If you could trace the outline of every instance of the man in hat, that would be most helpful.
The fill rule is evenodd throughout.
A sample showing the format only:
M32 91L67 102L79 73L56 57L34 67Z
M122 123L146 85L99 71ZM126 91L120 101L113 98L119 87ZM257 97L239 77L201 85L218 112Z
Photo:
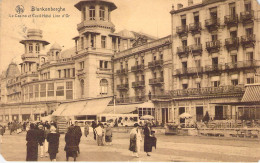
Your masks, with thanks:
M42 158L44 155L44 149L43 144L45 140L45 136L43 128L43 125L40 124L38 127L38 142L40 146L40 157Z

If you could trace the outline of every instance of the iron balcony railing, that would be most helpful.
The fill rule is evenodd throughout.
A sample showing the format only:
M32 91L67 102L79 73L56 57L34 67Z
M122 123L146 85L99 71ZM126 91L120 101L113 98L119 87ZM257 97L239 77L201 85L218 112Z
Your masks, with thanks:
M208 27L215 26L219 26L220 24L220 19L218 18L214 18L216 19L212 18L210 19L205 20L205 26Z
M129 84L121 84L117 85L117 90L128 90L129 88Z
M250 10L250 11L241 12L240 15L240 20L244 23L250 22L253 21L254 17L254 10Z
M176 75L182 75L191 74L202 73L203 71L203 67L192 67L188 68L184 68L178 69L176 71Z
M228 15L224 17L224 23L229 26L233 24L236 25L234 24L238 24L238 14L234 14L236 15Z
M186 54L184 53L188 54L189 52L189 47L187 46L180 46L182 47L177 47L177 53L180 54Z
M162 59L160 60L155 60L151 62L148 63L148 67L150 68L161 67L163 66L163 60Z
M255 34L251 34L253 35L249 35L241 36L241 43L244 47L246 44L251 44L255 42L256 42L256 38Z
M124 75L128 73L128 69L126 68L118 70L115 72L119 75Z
M189 48L192 53L201 53L202 51L202 44L193 44L195 45L190 45Z
M209 52L214 49L215 50L219 50L220 46L220 41L218 40L214 40L216 41L210 41L206 42L206 48L208 52L209 50Z
M133 88L144 87L145 85L145 81L135 81L137 82L132 82L132 86Z
M235 38L229 38L225 39L225 45L228 49L233 47L236 48L239 46L239 38L237 37L233 37Z
M132 72L143 71L144 69L144 65L142 64L134 66L132 66L131 69Z
M201 24L200 22L195 22L197 23L193 23L189 24L189 31L192 32L197 32L201 30L202 29Z
M174 97L182 97L199 96L214 96L227 94L226 95L242 94L244 93L245 89L244 85L238 85L236 86L230 85L227 86L213 87L194 88L183 89L175 90L171 91L171 96Z
M150 85L163 84L164 83L164 79L161 77L159 78L149 79L149 83Z
M179 34L183 34L188 32L188 26L186 25L182 25L184 26L180 26L176 27L176 33Z
M205 66L205 72L219 71L223 70L222 69L222 64L217 64L213 65L209 65Z

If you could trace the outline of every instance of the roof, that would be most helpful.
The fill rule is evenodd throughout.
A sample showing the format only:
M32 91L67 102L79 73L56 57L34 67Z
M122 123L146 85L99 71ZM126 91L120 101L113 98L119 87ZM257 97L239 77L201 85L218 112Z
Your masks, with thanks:
M73 48L67 49L61 52L61 57L64 58L69 58L75 55L75 52L76 50L74 46Z
M79 1L77 4L73 5L79 10L81 10L81 6L86 3L95 2L108 4L110 7L110 11L112 11L116 9L117 7L114 3L108 0L83 0Z
M11 62L8 67L6 71L6 74L5 74L7 78L15 77L20 74L20 71L17 64L13 62Z
M61 50L61 46L57 43L56 42L51 46L50 50Z
M116 34L120 35L119 36L123 38L134 39L136 38L133 32L126 29L122 30Z
M260 102L260 85L248 85L246 88L245 92L241 101L242 102Z
M135 111L136 111L140 104L131 104L129 105L116 105L115 107L113 106L107 106L106 108L102 114L114 114L112 113L119 114L124 114L131 113Z

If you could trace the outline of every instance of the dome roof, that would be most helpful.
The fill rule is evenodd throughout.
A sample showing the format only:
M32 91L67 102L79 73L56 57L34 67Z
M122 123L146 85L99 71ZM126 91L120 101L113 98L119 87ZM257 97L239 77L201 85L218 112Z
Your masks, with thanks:
M15 76L20 74L20 71L17 64L13 62L11 62L8 66L8 67L6 71L6 77L8 78L15 77Z
M59 44L55 42L51 47L50 50L62 50L60 45Z
M125 29L117 33L123 38L126 38L135 39L135 37L134 33Z

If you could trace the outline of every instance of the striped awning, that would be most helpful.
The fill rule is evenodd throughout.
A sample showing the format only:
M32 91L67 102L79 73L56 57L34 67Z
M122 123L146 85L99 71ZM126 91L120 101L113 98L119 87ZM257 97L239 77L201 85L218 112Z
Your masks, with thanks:
M140 104L133 104L129 105L116 105L115 107L110 105L109 107L108 105L102 114L114 114L112 113L119 114L127 114L131 113L135 111L139 108Z
M260 102L260 85L250 85L252 86L247 86L245 92L241 101L242 102Z

